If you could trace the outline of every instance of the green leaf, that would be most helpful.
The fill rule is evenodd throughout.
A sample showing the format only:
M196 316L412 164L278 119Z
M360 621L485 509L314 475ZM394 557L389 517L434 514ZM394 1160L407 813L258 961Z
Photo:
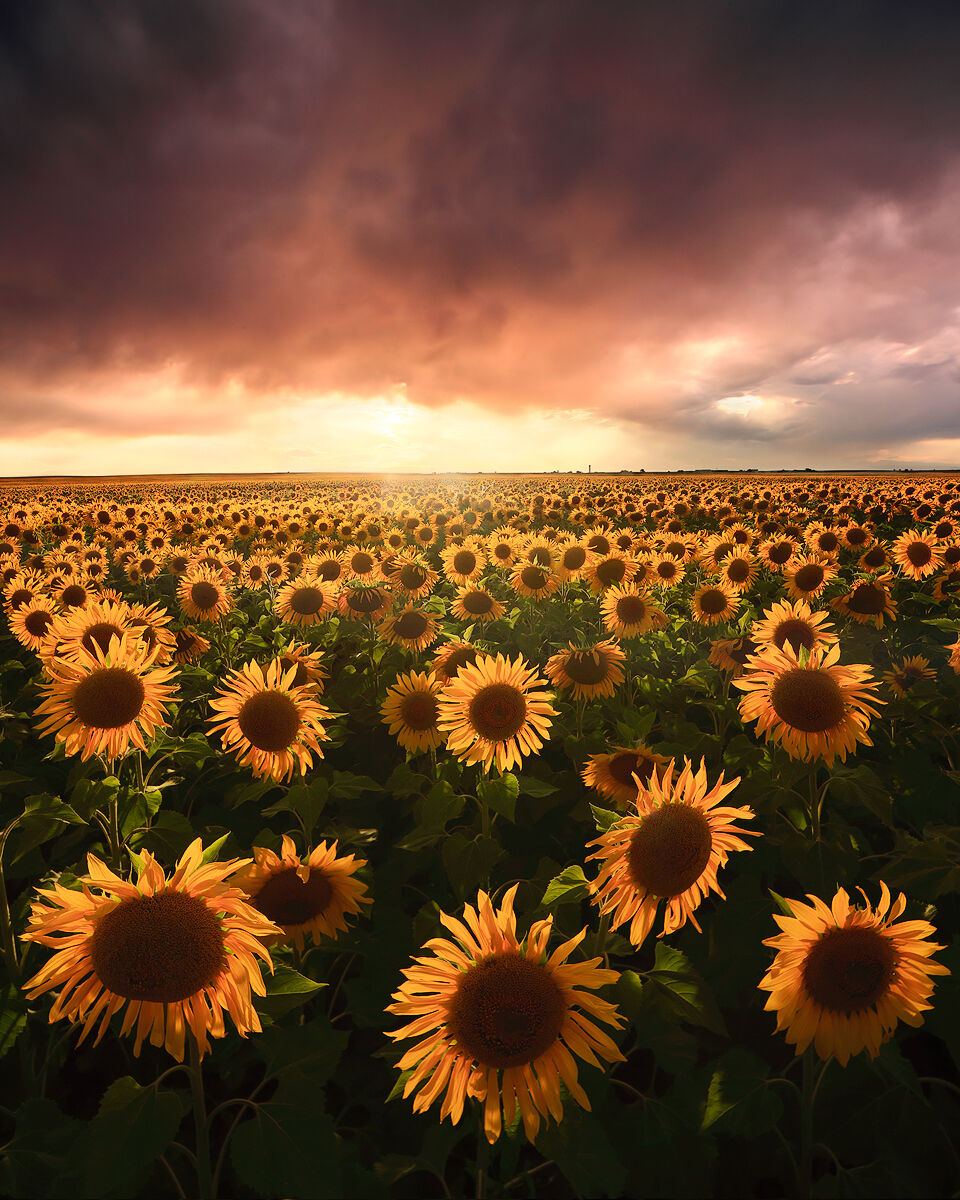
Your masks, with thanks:
M794 914L787 900L771 889L767 889L769 893L782 915L792 917Z
M725 1024L714 999L705 982L681 952L672 948L662 941L657 941L654 966L645 976L659 988L667 1005L684 1022L701 1026L722 1036L728 1036Z
M306 836L309 840L328 798L328 782L319 776L308 783L301 783L289 787L282 798L262 810L263 816L272 816L283 811L293 812L300 819Z
M340 799L348 799L355 798L367 792L383 792L383 786L367 775L357 775L350 772L335 771L333 782L330 786L330 793Z
M554 794L560 791L558 787L534 776L522 775L519 778L519 789L520 793L536 798L543 798Z
M158 1155L162 1154L175 1135L186 1110L177 1093L152 1086L142 1087L129 1075L115 1081L104 1095L97 1115L84 1132L80 1147L72 1148L71 1158L78 1164L86 1195L101 1197L136 1195L144 1188Z
M124 838L129 837L135 830L149 826L151 819L158 811L162 802L162 792L158 789L149 789L143 792L132 791L120 801L118 813L121 832Z
M616 1149L607 1135L603 1122L596 1114L590 1113L568 1102L564 1109L564 1120L558 1125L550 1124L538 1134L537 1149L544 1158L553 1159L576 1194L582 1196L620 1197L626 1194L627 1172Z
M960 632L960 619L956 619L936 618L937 619L925 619L921 620L922 624L928 625L946 632L951 632L955 633Z
M768 1070L762 1059L746 1049L735 1048L722 1055L717 1061L710 1081L701 1129L705 1130L718 1122L722 1132L745 1137L754 1137L774 1127L782 1116L783 1108L779 1095L767 1084Z
M506 854L498 842L489 837L481 835L471 839L465 834L458 832L447 837L442 846L441 858L451 884L458 897L462 900L480 885L486 884L491 868Z
M201 864L206 865L214 861L218 861L220 853L231 834L228 832L209 844L203 851L201 857Z
M416 829L398 844L404 849L416 850L436 842L442 835L446 824L460 815L464 806L464 797L455 794L451 785L442 779L434 785L426 796L419 797L414 805L414 817L416 824Z
M587 881L582 868L578 864L566 868L551 880L544 893L542 903L548 908L552 908L561 903L579 901L588 895Z
M313 981L293 969L282 964L276 964L273 975L264 976L267 993L266 997L254 996L253 1000L258 1011L264 1012L276 1019L304 1004L318 991L328 985Z
M696 1063L698 1051L696 1037L685 1031L671 1018L672 1014L664 1014L660 991L655 983L644 982L635 971L623 971L616 985L617 1002L622 1012L633 1024L636 1032L637 1046L651 1051L658 1066L671 1075L678 1076L691 1070Z
M517 800L519 793L519 781L515 775L508 772L501 777L482 780L477 787L478 798L492 810L501 815L511 822L515 821L515 813Z
M26 1002L21 990L11 983L9 983L0 988L0 1059L6 1054L23 1031L26 1023Z
M66 825L86 825L87 821L60 798L46 793L29 796L24 802L24 812L8 824L5 835L0 835L0 852L6 865L11 866L35 848L61 833Z
M618 821L622 819L622 814L611 810L607 810L590 804L590 809L597 827L598 832L604 833Z
M84 1127L80 1122L63 1114L54 1102L44 1099L31 1099L22 1104L15 1113L16 1124L13 1136L3 1148L0 1158L0 1193L26 1200L48 1200L53 1197L77 1196L81 1194L78 1188L58 1183L58 1179Z
M274 1025L255 1040L256 1053L266 1066L266 1078L281 1077L291 1074L307 1076L314 1087L320 1087L332 1076L347 1044L349 1035L335 1030L324 1017L315 1017L304 1024L286 1027Z

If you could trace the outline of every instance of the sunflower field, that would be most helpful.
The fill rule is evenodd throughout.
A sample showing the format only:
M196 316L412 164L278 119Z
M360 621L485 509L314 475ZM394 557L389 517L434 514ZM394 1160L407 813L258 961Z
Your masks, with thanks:
M0 490L0 950L0 1193L16 1197L956 1197L960 1180L960 479L956 475L332 476L5 487Z

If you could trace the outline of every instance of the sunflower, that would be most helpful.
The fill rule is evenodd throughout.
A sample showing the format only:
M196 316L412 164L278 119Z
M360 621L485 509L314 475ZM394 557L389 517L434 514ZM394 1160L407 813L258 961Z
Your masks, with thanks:
M777 1013L777 1027L800 1055L812 1042L817 1055L826 1062L835 1057L845 1067L851 1056L866 1050L876 1059L882 1044L891 1039L899 1019L914 1027L921 1026L934 986L930 976L950 974L950 970L930 957L944 946L928 941L936 929L927 920L897 921L907 906L903 892L893 904L887 884L881 882L881 898L875 910L861 888L865 907L852 907L847 891L840 887L830 905L809 893L810 906L795 900L788 901L791 916L773 914L782 933L763 941L778 953L758 987L769 994L764 1009Z
M921 579L935 572L939 567L942 560L942 553L934 535L917 529L903 534L894 541L891 551L891 556L902 572L915 580Z
M346 549L344 562L346 579L356 579L371 583L377 582L381 577L378 559L371 551L362 547L354 546Z
M23 573L18 573L3 587L4 605L8 614L15 612L20 608L37 598L46 590L46 578L37 571L28 571Z
M320 580L321 582L339 585L347 578L345 567L346 557L346 551L337 552L329 551L324 553L318 553L305 560L302 573L305 580Z
M243 585L251 590L261 590L265 588L269 579L263 556L256 555L245 559L240 574Z
M322 842L305 857L298 856L293 839L283 835L280 856L265 847L253 846L253 862L237 872L232 883L244 893L248 903L281 932L267 938L267 943L292 944L302 952L307 934L316 945L325 937L335 940L339 933L348 929L346 917L362 913L361 905L371 903L365 883L352 877L367 863L362 859L357 860L353 854L337 857L337 842Z
M456 641L443 644L438 653L431 663L431 670L445 685L453 680L463 666L474 664L482 653L471 642Z
M91 600L86 606L67 609L59 613L50 629L44 652L44 658L56 654L62 657L74 657L82 650L91 655L97 647L106 652L112 639L130 631L130 607L124 602L116 603L109 600Z
M52 733L69 756L79 752L83 761L100 754L111 761L126 753L131 743L142 751L157 729L167 727L165 705L174 699L173 667L155 667L153 657L135 635L113 636L105 652L97 641L91 651L81 646L69 657L52 656L45 665L49 681L39 685L44 698L35 710L42 719L38 727L41 734Z
M610 915L611 930L630 922L628 937L633 946L640 947L653 926L661 899L667 901L661 936L668 935L689 921L701 933L694 911L711 890L725 898L717 880L717 870L725 865L730 851L752 849L739 834L759 835L734 825L734 821L754 818L751 808L717 807L740 782L739 777L725 784L723 774L709 791L704 760L695 774L688 759L674 784L675 760L671 760L659 774L653 769L646 784L640 785L635 799L636 813L623 817L587 846L599 847L585 860L602 859L600 872L589 888L601 915Z
M853 618L858 624L872 624L878 629L882 628L886 618L896 618L897 603L891 596L889 586L892 582L892 574L878 575L872 579L855 582L849 592L832 600L830 605L833 609Z
M458 588L456 597L451 606L451 614L461 620L484 623L499 619L505 613L505 606L494 598L486 589L477 585Z
M787 642L798 652L802 648L810 650L817 646L823 646L837 642L838 638L831 625L824 625L830 614L825 610L813 611L805 601L794 602L778 601L765 611L763 619L754 621L750 633L751 639L760 647L772 645L781 650Z
M600 604L605 629L623 639L631 639L649 631L666 627L668 620L663 610L653 604L648 594L634 583L625 587L611 586L604 594Z
M786 592L790 599L800 601L811 601L820 595L827 583L838 575L837 569L826 555L818 553L811 553L803 557L795 557L783 572Z
M571 640L569 647L550 657L544 668L552 683L559 690L571 690L574 699L586 699L598 696L612 696L625 677L622 663L626 661L626 656L616 638L584 648L577 648Z
M590 755L581 772L585 786L594 788L602 797L614 800L619 804L629 804L636 800L639 785L645 785L655 767L665 765L669 760L641 743L633 748L616 746L606 753Z
M599 595L611 587L621 587L628 586L637 574L637 564L632 557L625 554L621 551L611 548L602 556L594 552L582 571L582 576L587 582L590 589L595 595Z
M829 766L837 755L844 761L847 754L854 752L858 743L873 745L867 733L871 716L879 716L879 711L872 705L885 703L878 698L870 669L864 665L839 665L839 644L800 651L799 658L789 642L780 649L770 645L750 659L743 677L734 680L734 685L747 693L740 701L739 710L743 721L757 720L757 732L781 744L791 757L806 761L821 759Z
M414 752L421 752L439 747L445 738L438 725L440 710L437 698L445 685L443 679L432 673L412 672L398 675L395 684L388 688L386 698L380 709L383 722L389 726L389 731L404 749Z
M476 542L448 545L440 555L446 577L460 587L479 579L486 562L486 553L483 546Z
M416 554L405 554L397 556L390 576L390 581L397 591L411 599L423 598L431 593L439 578L438 573L430 567L426 561Z
M730 672L733 679L737 678L742 674L746 664L750 657L758 652L759 648L752 638L745 636L733 639L717 639L712 642L708 657L710 663L722 670Z
M175 647L175 637L168 627L172 617L155 602L149 606L137 603L130 605L128 618L129 628L133 631L138 632L141 640L157 664L164 665L171 661Z
M670 554L662 553L654 558L649 581L655 586L665 588L676 586L681 580L685 572L685 568L681 560Z
M281 620L299 627L314 625L322 622L328 614L336 610L337 606L335 591L333 585L315 579L308 582L298 580L283 584L276 593L276 612Z
M960 675L960 636L956 641L944 648L950 652L948 663L954 673Z
M318 650L311 650L308 645L293 641L280 653L279 660L283 674L292 668L295 672L292 683L294 687L308 686L318 695L323 694L327 673L322 664L322 652Z
M706 583L694 593L691 599L692 618L700 624L713 625L732 619L741 603L741 598L731 585L720 583Z
M883 542L876 542L858 559L858 566L862 571L876 573L888 571L892 564L890 550Z
M262 1030L250 993L266 994L257 956L273 969L262 939L278 933L278 928L247 903L241 891L226 879L249 860L204 863L199 837L186 849L169 881L149 851L141 851L142 866L136 884L123 880L92 854L87 854L88 875L80 879L81 892L59 885L39 890L23 940L54 947L55 953L23 987L29 1000L60 987L48 1019L52 1023L65 1017L83 1025L80 1043L100 1024L94 1046L101 1040L114 1015L127 1005L119 1035L125 1036L136 1026L135 1057L147 1037L182 1063L187 1032L193 1034L201 1058L210 1048L209 1038L225 1036L224 1009L241 1035Z
M573 539L566 539L558 542L556 547L558 554L556 569L558 577L562 582L569 582L583 577L594 557L581 540Z
M842 540L844 547L851 551L858 553L864 552L874 541L874 535L870 527L853 523L844 527L842 533Z
M530 536L524 541L518 557L521 561L539 566L552 571L556 571L559 563L559 550L555 543L542 535L536 536Z
M337 605L340 616L350 620L363 620L368 618L375 622L387 615L391 605L391 596L386 587L354 581L350 581L337 596Z
M461 668L456 677L441 693L439 727L446 734L448 747L462 762L483 764L484 773L495 762L501 772L522 764L523 755L540 751L556 711L550 704L554 694L538 688L546 682L520 656L513 663L501 653L494 658L487 656Z
M219 732L225 749L236 753L240 764L249 766L257 778L290 779L297 768L302 775L313 765L312 752L323 758L318 741L329 740L321 722L332 714L316 701L315 689L308 685L294 686L295 667L284 669L279 659L273 659L265 671L253 660L234 672L209 704L217 715L208 722L212 732Z
M804 533L804 538L809 548L813 551L821 554L833 561L837 558L842 545L841 536L837 531L819 522L815 522L807 526Z
M776 537L762 542L759 548L759 555L768 568L779 573L783 573L792 561L798 550L798 543L792 539L783 537Z
M45 596L40 595L20 606L9 615L8 621L11 632L23 646L35 652L39 652L51 628L55 625L57 610L52 600Z
M904 698L910 689L923 680L928 680L936 677L936 671L930 667L930 663L928 659L920 655L904 658L899 664L881 677L898 698Z
M960 568L955 567L942 573L934 580L933 595L937 601L952 600L960 599Z
M174 637L175 644L172 657L174 662L181 664L195 661L202 657L210 648L210 641L203 637L195 628L188 626L175 632Z
M234 606L228 590L230 580L227 572L207 566L195 566L188 569L181 577L177 592L182 612L192 620L209 621L218 621Z
M758 576L758 570L756 560L753 555L746 551L738 549L728 553L717 567L717 572L722 583L737 592L746 592L752 587Z
M435 615L413 605L407 605L398 613L387 616L377 624L377 633L380 639L389 644L400 646L412 652L421 652L436 641L440 632L438 619Z
M489 561L496 567L507 570L513 567L517 560L517 540L515 532L504 528L500 528L489 535L486 542L486 549Z
M520 595L528 598L541 599L556 592L559 586L557 574L543 567L528 563L518 562L511 572L510 581L511 587Z
M617 981L618 972L600 968L600 957L570 964L567 959L586 934L586 928L546 956L553 917L533 923L524 942L518 941L513 906L517 884L506 892L498 912L485 892L478 892L476 909L465 904L462 921L441 912L440 919L456 941L434 937L424 946L434 954L416 958L386 1011L409 1020L402 1029L388 1033L394 1039L418 1038L396 1065L402 1071L411 1071L404 1086L404 1099L417 1090L413 1111L424 1112L444 1093L440 1116L459 1123L468 1096L484 1103L484 1128L489 1143L497 1141L504 1121L510 1127L519 1109L528 1141L536 1139L541 1117L562 1120L561 1082L572 1099L589 1110L589 1101L579 1082L575 1054L598 1067L598 1055L608 1062L626 1061L610 1037L594 1022L599 1021L617 1029L624 1023L615 1006L595 995L594 990Z

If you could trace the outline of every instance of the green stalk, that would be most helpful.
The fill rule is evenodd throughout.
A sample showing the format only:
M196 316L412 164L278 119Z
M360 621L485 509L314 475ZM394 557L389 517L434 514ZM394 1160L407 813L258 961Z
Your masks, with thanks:
M18 822L14 821L7 826L0 838L0 943L9 975L15 981L19 980L20 968L17 956L3 869L3 855L7 839Z
M201 1067L198 1044L194 1038L190 1038L190 1070L192 1101L196 1138L197 1178L198 1193L200 1200L213 1200L214 1195L212 1184L209 1132Z

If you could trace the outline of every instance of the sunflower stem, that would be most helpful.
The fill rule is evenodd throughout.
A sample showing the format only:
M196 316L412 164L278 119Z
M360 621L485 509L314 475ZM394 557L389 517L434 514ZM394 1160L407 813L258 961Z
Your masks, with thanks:
M19 821L15 820L0 834L0 940L8 974L13 981L18 981L20 973L20 965L18 961L3 870L3 853L8 836Z
M485 1134L484 1106L480 1105L477 1127L476 1180L475 1196L477 1200L483 1200L489 1159L489 1143Z
M800 1152L798 1174L798 1192L799 1200L809 1200L811 1192L813 1137L813 1109L816 1092L814 1078L815 1066L813 1050L808 1047L803 1056L803 1063L800 1111Z
M198 1195L201 1200L213 1200L209 1131L199 1050L196 1039L190 1038L190 1070L192 1101L196 1138L197 1176Z
M809 809L814 841L819 844L821 838L821 826L820 822L822 798L819 794L817 783L818 766L814 764L810 769L808 777L809 795Z
M110 847L111 864L114 871L118 873L122 870L122 846L119 822L119 795L122 787L118 787L111 790L109 805ZM128 787L124 784L122 789L125 796Z

